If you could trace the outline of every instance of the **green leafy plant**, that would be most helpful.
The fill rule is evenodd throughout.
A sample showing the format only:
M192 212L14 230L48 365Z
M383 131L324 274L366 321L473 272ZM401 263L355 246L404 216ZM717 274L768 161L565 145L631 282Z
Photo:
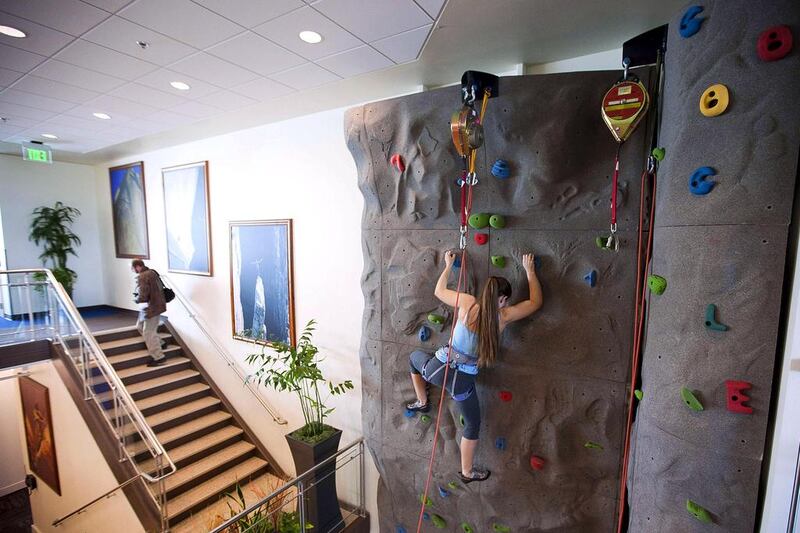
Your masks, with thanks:
M302 533L298 512L288 512L280 510L286 505L291 496L290 491L283 491L270 498L257 509L237 521L226 529L226 533ZM230 493L225 493L226 501L231 519L247 508L247 503L241 486L237 483L234 491ZM214 529L225 522L224 516L217 515L208 529ZM250 489L260 502L267 495L257 486ZM314 527L310 524L306 524L305 529L308 530ZM277 485L270 490L277 489Z
M325 418L335 410L326 406L319 389L326 388L330 396L343 394L354 387L351 380L336 384L326 379L319 367L321 360L318 348L312 344L311 339L316 322L311 319L304 329L298 343L294 346L284 342L273 342L269 353L266 347L262 348L261 352L248 355L246 359L248 363L257 367L256 371L247 378L273 388L278 391L289 391L295 393L298 397L305 422L304 426L292 433L295 438L312 444L324 440L334 433L335 429L324 424Z
M67 267L67 259L69 255L78 256L74 248L82 243L80 238L72 232L71 226L81 213L77 208L67 206L59 201L52 207L43 206L33 210L32 214L33 218L30 227L29 240L34 242L37 246L43 243L43 251L39 256L45 267L49 265L55 277L63 286L67 293L71 296L77 276L75 272ZM40 275L38 279L44 277Z

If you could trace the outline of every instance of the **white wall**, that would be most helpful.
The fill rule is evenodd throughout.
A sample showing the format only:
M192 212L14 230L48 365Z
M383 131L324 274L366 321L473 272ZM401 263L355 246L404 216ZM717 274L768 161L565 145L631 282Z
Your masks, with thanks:
M21 430L20 417L20 411L13 407L19 404L19 393L16 378L0 380L0 406L4 406L0 410L0 449L2 453L2 461L0 461L0 496L25 488L25 480L24 451L19 437ZM0 378L10 377L17 373L18 369L0 370Z
M610 50L604 51L568 59L540 64L527 65L525 69L525 74L546 74L570 72L585 71L608 70L622 70L621 62L622 54L622 48L617 48Z
M98 205L110 202L110 197L98 198L95 194L95 174L92 166L56 162L51 165L24 161L19 157L0 154L0 212L3 218L4 241L8 268L40 268L42 264L38 257L42 250L28 240L32 209L42 206L52 206L57 200L81 210L82 214L73 225L73 230L83 242L76 250L78 257L69 257L67 264L79 275L72 298L79 307L106 303L105 286L102 281L103 274L101 246L97 228L100 221L98 217Z

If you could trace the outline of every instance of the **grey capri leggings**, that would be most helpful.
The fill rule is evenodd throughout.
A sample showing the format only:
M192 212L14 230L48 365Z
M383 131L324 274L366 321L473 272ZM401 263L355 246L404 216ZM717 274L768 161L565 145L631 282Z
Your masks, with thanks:
M460 395L472 391L464 401L455 401L459 406L465 422L463 437L470 440L478 440L481 421L479 403L474 375L464 373L457 370L449 369L446 390L452 395ZM438 386L442 386L445 370L435 372L445 364L429 353L416 349L410 356L410 373L421 375L428 382ZM454 381L456 388L454 392L453 388Z

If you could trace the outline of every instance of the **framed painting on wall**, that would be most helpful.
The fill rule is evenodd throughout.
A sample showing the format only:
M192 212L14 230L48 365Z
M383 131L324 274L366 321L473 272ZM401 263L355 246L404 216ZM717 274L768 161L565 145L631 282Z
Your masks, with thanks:
M110 168L109 172L112 203L112 216L116 253L117 258L136 258L149 259L149 248L144 173L144 165L142 161Z
M164 194L165 220L167 238L168 268L170 272L212 276L212 270L208 170L208 161L195 163L161 169Z
M232 329L234 339L269 345L273 342L278 341L295 344L293 288L292 241L292 220L265 220L258 221L230 222L231 285Z
M49 397L49 391L45 386L26 376L20 376L19 383L28 458L31 471L49 486L60 496L61 494Z

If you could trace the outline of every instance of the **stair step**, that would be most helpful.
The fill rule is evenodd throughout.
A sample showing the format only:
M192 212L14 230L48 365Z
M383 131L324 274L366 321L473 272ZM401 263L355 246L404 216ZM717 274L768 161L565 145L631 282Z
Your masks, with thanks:
M246 460L209 479L200 485L192 488L168 500L167 509L171 521L178 522L184 518L190 513L220 498L224 492L228 492L238 483L242 484L252 477L263 473L269 465L266 461L258 457L251 457Z
M211 393L211 389L206 383L198 382L186 386L161 393L136 401L136 405L145 416L148 416L156 413L202 397Z
M164 364L154 367L148 367L146 363L117 371L117 374L126 387L132 384L148 380L156 377L170 374L180 370L186 370L191 368L191 361L185 357L180 356L168 358ZM102 377L92 378L92 385L100 385L101 389L104 384Z
M107 357L116 371L148 363L150 359L149 353L146 348ZM182 355L182 349L178 346L171 345L162 351L168 358Z
M186 386L193 383L200 381L200 373L194 370L183 370L178 372L131 384L126 386L129 395L136 401L158 394ZM110 390L96 395L101 403L110 401L112 397ZM109 408L109 404L105 404L105 408Z
M98 344L126 338L135 337L140 335L135 325L134 326L130 326L101 331L93 333Z
M162 431L169 428L216 410L221 406L221 402L218 398L211 396L207 396L145 417L146 422L154 432ZM122 427L122 434L133 440L138 440L140 436L132 424L128 423ZM107 416L112 417L113 411L106 411Z
M170 450L185 443L214 431L229 424L232 419L232 415L225 411L218 410L196 418L184 423L156 433L157 438L165 449ZM147 449L143 442L140 441L129 444L127 448L130 455L136 458L142 455L147 455Z
M169 498L194 487L247 459L255 450L255 446L249 442L241 440L223 449L189 464L178 470L166 479L166 489Z
M193 456L207 455L216 452L242 438L243 430L231 424L220 429L176 447L168 452L171 459L179 469L192 462L192 460L197 458ZM152 473L155 468L155 460L151 458L139 464L140 468L147 472Z
M113 340L101 343L100 342L100 347L107 356L114 355L144 348L145 346L144 339L140 334L136 336ZM159 330L158 335L161 339L174 344L174 341L171 334L167 332L160 332Z

